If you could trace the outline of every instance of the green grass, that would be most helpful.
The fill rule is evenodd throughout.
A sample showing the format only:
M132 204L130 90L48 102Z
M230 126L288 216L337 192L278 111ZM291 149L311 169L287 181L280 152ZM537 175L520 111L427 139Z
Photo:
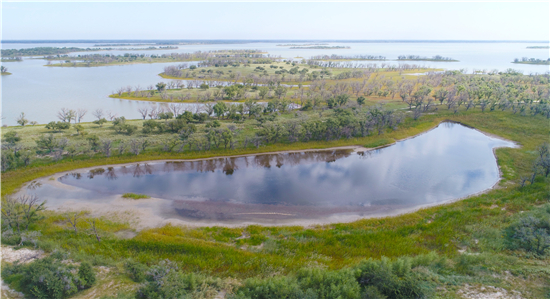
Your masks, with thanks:
M121 196L124 198L128 198L136 200L141 199L145 199L150 198L150 196L143 194L127 193L125 193Z
M383 146L389 145L395 142L394 140L390 139L384 139L386 138L378 140L365 144L364 147L369 148L375 148Z

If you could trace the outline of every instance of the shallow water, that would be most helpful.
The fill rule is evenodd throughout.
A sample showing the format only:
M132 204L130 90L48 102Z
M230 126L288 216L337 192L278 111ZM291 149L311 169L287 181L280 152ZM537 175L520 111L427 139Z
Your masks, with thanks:
M57 206L62 206L64 202L101 202L107 206L116 195L129 192L140 193L169 200L170 206L163 209L162 217L202 221L226 221L233 222L246 221L273 222L300 219L317 219L341 215L367 216L372 215L391 215L397 212L440 203L468 196L490 188L499 181L499 170L492 150L497 147L513 147L514 143L490 137L476 130L452 123L444 123L429 132L378 150L359 152L348 150L288 153L214 159L198 161L143 163L124 166L96 168L90 171L77 171L58 178L62 184L77 187L69 190L46 183L41 186L29 191Z
M178 63L149 64L79 68L44 67L47 61L40 59L26 59L21 62L11 62L3 63L13 75L1 77L2 87L2 123L9 125L16 125L16 119L21 112L25 112L28 119L43 124L57 119L55 114L62 108L76 109L84 108L90 111L83 121L92 121L91 111L101 108L131 119L139 117L137 108L150 103L108 98L118 88L130 85L134 87L138 85L144 88L162 81L169 81L158 76L166 65L173 65ZM324 49L312 49L300 50L277 46L278 43L265 43L194 45L180 45L178 50L116 51L91 52L103 54L123 54L127 52L150 54L162 54L229 49L260 49L272 55L288 58L301 57L308 58L314 55L382 55L390 59L396 59L398 55L416 55L429 57L440 55L460 60L460 62L418 62L410 61L405 63L447 69L490 70L497 69L502 71L511 68L530 73L547 73L550 67L543 65L523 65L510 63L515 58L528 57L548 59L548 49L526 49L527 46L546 45L539 43L422 43L417 42L399 43L329 43L330 46L339 45L352 47L349 49L328 50ZM33 47L93 47L94 44L79 43L67 44L27 44L3 43L2 49L15 49ZM396 66L398 61L385 62ZM79 52L70 54L72 56L85 53ZM382 63L364 61L361 63Z

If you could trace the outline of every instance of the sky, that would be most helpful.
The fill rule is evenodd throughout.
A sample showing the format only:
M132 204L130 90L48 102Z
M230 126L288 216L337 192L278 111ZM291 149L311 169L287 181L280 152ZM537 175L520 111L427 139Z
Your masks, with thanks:
M488 2L484 3L468 2L457 3L411 2L303 2L299 3L279 2L204 2L200 3L180 2L76 2L39 2L10 2L2 1L2 40L22 40L35 39L48 40L71 39L303 39L307 40L332 39L363 40L533 40L548 41L550 32L550 2Z

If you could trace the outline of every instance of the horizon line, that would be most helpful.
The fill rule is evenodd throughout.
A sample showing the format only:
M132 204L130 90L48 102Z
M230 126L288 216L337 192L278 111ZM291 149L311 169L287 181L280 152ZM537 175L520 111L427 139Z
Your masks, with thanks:
M373 40L365 39L9 39L5 40L1 40L0 43L65 43L72 42L76 43L109 42L160 42L164 41L177 42L247 42L368 42L440 42L457 43L464 42L511 43L550 43L550 41L538 40L437 40L421 39L417 40L411 39L371 39Z

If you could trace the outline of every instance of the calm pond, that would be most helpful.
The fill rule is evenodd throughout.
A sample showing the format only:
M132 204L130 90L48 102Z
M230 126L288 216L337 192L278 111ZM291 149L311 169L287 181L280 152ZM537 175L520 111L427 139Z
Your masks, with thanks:
M471 195L490 188L499 181L499 170L492 149L499 147L515 147L513 143L488 136L476 130L455 123L442 123L437 128L413 138L398 142L392 146L371 151L340 150L271 154L241 157L231 157L197 161L155 162L77 171L61 176L54 184L45 180L41 186L27 192L36 194L42 199L59 206L69 202L87 202L99 201L106 205L120 194L128 192L146 194L156 198L167 199L171 206L163 209L163 217L185 219L195 221L225 221L229 222L254 221L261 223L275 223L289 220L352 216L357 218L372 215L390 215L424 206L437 204ZM68 184L72 188L62 188Z

